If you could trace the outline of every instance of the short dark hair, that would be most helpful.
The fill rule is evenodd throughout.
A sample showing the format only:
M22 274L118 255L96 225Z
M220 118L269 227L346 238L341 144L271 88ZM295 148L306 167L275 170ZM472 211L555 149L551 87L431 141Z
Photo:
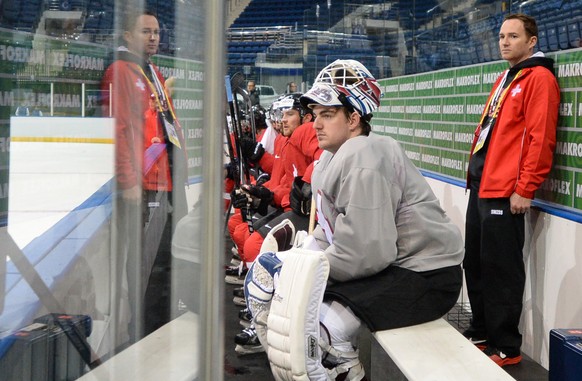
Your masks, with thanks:
M361 134L359 135L363 135L368 136L371 132L371 125L370 123L373 116L374 115L370 113L363 116L360 115L360 126L362 130ZM353 112L358 112L353 109L351 110L344 106L339 107L342 109L345 115L348 120Z
M538 29L536 21L533 17L519 13L514 14L510 14L504 17L504 21L510 20L514 19L522 21L526 33L529 38L533 36L538 37Z
M361 117L362 135L364 135L368 136L371 132L371 120L373 116L372 112L367 114Z
M137 19L142 16L152 16L156 18L157 20L157 15L153 12L149 10L145 10L141 12L131 12L129 11L125 13L122 23L122 30L125 31L133 31L137 22Z

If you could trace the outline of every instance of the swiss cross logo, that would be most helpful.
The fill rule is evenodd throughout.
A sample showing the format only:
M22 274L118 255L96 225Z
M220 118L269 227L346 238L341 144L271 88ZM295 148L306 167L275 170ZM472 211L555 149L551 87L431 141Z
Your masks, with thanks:
M138 78L136 82L136 87L140 88L142 92L143 91L145 90L145 83L140 79L142 78Z
M521 93L522 90L519 83L511 92L512 93L512 97L514 97L518 94Z

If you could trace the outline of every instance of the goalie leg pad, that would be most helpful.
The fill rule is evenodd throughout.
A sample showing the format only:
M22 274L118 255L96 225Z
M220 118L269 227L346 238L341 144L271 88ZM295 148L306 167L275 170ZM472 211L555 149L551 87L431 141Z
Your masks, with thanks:
M246 302L251 314L259 340L263 346L267 349L267 322L271 301L278 276L282 263L275 253L271 252L260 254L250 268L245 279L244 285Z
M319 345L320 332L319 319L319 312L329 272L329 263L323 252L307 250L299 248L293 248L287 252L272 299L268 322L267 342L268 346L267 352L273 374L276 380L325 380L329 380L328 372L321 363L321 349Z
M274 252L267 252L260 255L252 265L249 270L245 279L244 286L247 305L254 319L263 311L268 311L274 291L274 278L280 271L282 263Z

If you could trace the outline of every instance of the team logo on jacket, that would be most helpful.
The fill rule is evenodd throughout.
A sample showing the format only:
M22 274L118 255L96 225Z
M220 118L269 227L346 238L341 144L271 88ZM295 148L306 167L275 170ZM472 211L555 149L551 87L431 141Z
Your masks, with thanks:
M520 84L519 84L510 92L512 93L512 97L514 97L518 94L522 92L522 87L521 89Z
M140 91L145 91L145 86L146 86L144 82L143 82L141 78L138 78L136 82L136 87L137 87L142 90Z

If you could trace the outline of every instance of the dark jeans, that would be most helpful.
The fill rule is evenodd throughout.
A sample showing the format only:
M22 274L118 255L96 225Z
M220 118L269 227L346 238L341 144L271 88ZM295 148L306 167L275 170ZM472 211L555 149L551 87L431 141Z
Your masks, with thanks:
M511 214L510 209L509 198L487 199L479 199L477 191L471 190L466 219L465 252L464 267L468 293L473 314L472 327L486 335L490 344L511 356L519 354L522 338L518 328L522 309L522 303L525 281L525 268L523 260L524 230L524 214Z

